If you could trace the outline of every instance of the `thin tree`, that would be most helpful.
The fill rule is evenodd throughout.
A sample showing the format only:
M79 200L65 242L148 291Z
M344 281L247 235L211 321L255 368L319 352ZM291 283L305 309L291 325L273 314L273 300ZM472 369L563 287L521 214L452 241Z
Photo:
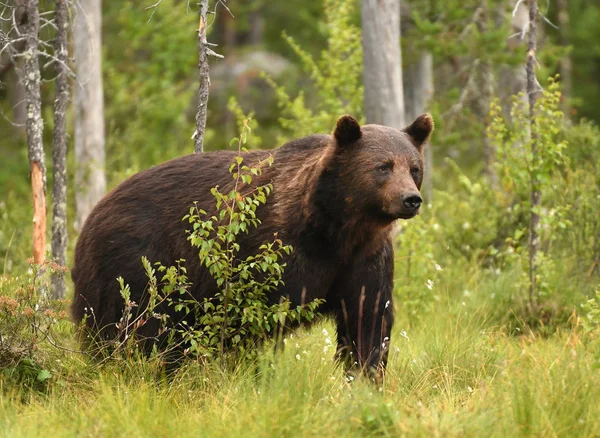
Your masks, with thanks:
M106 190L106 182L104 170L105 162L105 134L103 92L101 65L101 0L77 0L74 28L74 50L78 84L74 89L75 101L75 133L74 137L76 166L75 177L76 219L75 224L77 229L81 229L85 220L94 206L104 194Z
M537 46L536 33L536 18L538 14L537 0L529 0L529 26L527 60L526 68L527 80L527 93L529 102L531 143L531 158L532 162L530 179L531 183L530 192L531 211L529 229L529 299L531 310L536 302L536 264L537 254L539 250L539 234L540 218L538 211L541 201L541 196L540 181L536 171L539 159L538 142L538 135L536 125L535 115L537 98L538 84L536 79L535 68Z
M68 23L67 12L67 0L56 0L55 9L55 24L56 28L55 43L55 55L57 59L55 63L56 73L56 96L54 104L53 160L53 209L52 232L52 259L61 266L66 266L67 232L67 199L66 158L67 147L66 138L66 112L69 94L68 89L67 44ZM54 298L64 298L66 286L64 275L55 273L52 278L52 294Z
M26 131L33 197L33 249L34 263L43 264L45 260L46 204L45 194L46 176L44 163L43 134L43 121L41 113L40 78L40 72L38 58L40 17L38 0L28 0L26 4L27 17L26 32L26 50L24 56L23 78L25 83L25 93L27 113L26 124Z
M433 61L433 55L429 52L424 52L419 54L418 61L408 66L403 73L403 80L405 103L405 119L410 123L427 110L433 96L434 90ZM430 143L425 145L424 153L425 157L424 190L423 190L426 202L431 203L433 194L432 177L433 152Z
M200 0L199 5L199 13L200 17L198 30L199 74L199 95L196 116L196 128L192 138L194 141L194 153L203 152L203 143L206 124L210 82L209 72L208 57L209 52L206 35L206 19L208 8L208 0Z
M483 122L482 140L484 165L484 173L493 188L498 186L498 178L495 169L495 160L496 152L494 147L487 134L487 129L490 123L490 119L489 114L490 106L495 95L495 83L496 81L492 64L490 60L483 58L480 64L476 82L479 93L476 105L479 115ZM491 11L487 3L482 3L482 11L477 22L477 26L478 30L482 35L487 33L493 25L490 20L490 15Z
M363 74L365 110L367 123L375 123L400 128L405 127L404 103L401 62L400 33L400 0L362 0L361 14L364 70Z

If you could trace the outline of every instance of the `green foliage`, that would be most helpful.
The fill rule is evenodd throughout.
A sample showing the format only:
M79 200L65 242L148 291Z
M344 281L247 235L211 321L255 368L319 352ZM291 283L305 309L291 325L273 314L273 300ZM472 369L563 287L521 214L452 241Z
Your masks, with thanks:
M191 245L199 249L200 264L206 267L220 289L214 297L204 299L196 309L196 326L184 331L184 338L191 346L188 351L195 355L205 357L224 357L226 349L246 359L254 359L258 356L257 344L282 333L287 325L313 320L317 306L323 301L317 300L293 308L288 299L282 298L279 303L270 304L269 295L283 284L282 279L285 263L281 261L284 255L289 255L293 249L277 238L261 245L258 253L239 259L240 247L236 236L258 227L261 222L256 213L259 206L266 203L272 188L271 184L261 185L249 190L255 177L260 177L263 166L270 166L274 160L271 156L252 167L244 163L243 153L249 130L249 124L245 123L239 139L231 140L238 143L238 154L229 169L234 180L233 188L225 194L216 187L210 190L216 201L216 214L205 219L206 212L194 205L185 219L193 226L189 238ZM190 301L180 306L186 313L192 310Z
M54 340L53 332L55 327L68 320L66 309L68 301L62 300L53 300L49 299L50 276L55 272L64 275L65 269L53 263L49 263L39 266L31 263L28 272L21 277L0 277L0 383L4 378L9 382L38 390L44 390L52 374L45 366L46 360L40 350L43 345L48 343L53 344Z
M107 153L107 168L118 175L108 174L122 180L123 172L127 175L142 169L193 150L193 145L190 139L194 127L193 111L188 115L188 109L193 106L193 97L197 90L190 73L197 70L196 38L197 16L176 0L163 0L149 22L151 11L145 10L145 6L133 1L104 3L104 14L114 19L105 20L105 46L103 62L106 109Z
M577 124L565 126L561 135L569 140L569 146L566 150L571 165L565 173L565 184L560 193L562 202L570 204L569 216L572 226L567 228L561 236L561 247L567 248L574 253L581 262L578 269L588 277L594 274L600 275L600 171L599 167L600 159L600 129L595 125L587 121L583 121Z
M283 34L290 47L300 59L303 68L310 76L315 94L307 95L301 90L294 99L283 87L278 87L271 78L266 78L275 91L281 114L279 121L286 134L286 139L300 137L319 132L328 132L335 124L336 119L342 114L348 113L360 118L363 113L362 57L361 30L354 22L356 3L350 0L324 0L325 10L325 21L328 33L327 47L321 54L320 59L316 60L291 37Z
M497 64L516 64L522 61L520 54L516 54L506 49L506 38L510 34L506 3L501 0L492 0L484 2L473 0L464 1L454 0L441 2L421 1L411 1L412 15L416 30L410 35L419 37L417 45L420 49L426 49L441 58L462 57L469 57Z
M567 2L571 25L561 31L565 33L572 47L571 57L574 69L573 74L573 94L575 109L572 115L579 115L600 122L600 109L597 103L600 99L600 85L597 80L598 70L598 62L600 62L600 27L596 25L600 20L600 9L597 3L592 0L571 0Z
M439 280L443 269L437 260L440 255L439 247L446 247L443 240L445 234L438 223L434 210L430 205L423 209L422 215L410 221L399 221L398 226L398 235L395 242L396 283L395 293L398 297L402 308L411 318L420 318L422 314L431 311L436 300L439 300Z
M550 79L548 87L537 101L534 113L534 125L530 124L529 108L520 96L515 97L509 120L505 119L497 102L493 103L490 114L492 121L488 129L489 138L495 144L498 157L498 171L504 191L511 199L510 204L524 212L527 218L534 213L540 216L539 243L540 250L533 262L538 293L542 295L550 293L551 286L548 281L548 275L553 269L553 260L548 255L549 248L559 235L561 230L571 225L567 215L570 206L559 195L565 183L561 170L568 166L568 157L565 152L568 143L559 136L562 125L562 114L559 110L560 94L558 83ZM528 249L526 238L529 232L526 222L515 228L512 235L507 238L507 242L512 250L510 255L521 259L523 263L529 263L526 253ZM531 187L535 180L542 195L541 205L531 206ZM523 288L529 288L529 278L523 277ZM537 153L531 152L534 141L537 148Z
M581 307L583 313L583 317L581 321L584 328L587 332L597 332L600 328L600 291L596 291L595 296L587 300Z

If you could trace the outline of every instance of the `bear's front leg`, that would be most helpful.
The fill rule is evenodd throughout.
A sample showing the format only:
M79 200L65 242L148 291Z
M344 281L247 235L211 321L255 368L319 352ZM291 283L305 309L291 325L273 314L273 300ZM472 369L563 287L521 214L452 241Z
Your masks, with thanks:
M381 252L365 260L354 262L350 269L342 271L336 278L330 303L334 305L337 328L338 344L337 355L348 371L358 369L370 377L381 379L384 373L389 349L390 335L393 323L392 289L393 285L393 250L389 241Z

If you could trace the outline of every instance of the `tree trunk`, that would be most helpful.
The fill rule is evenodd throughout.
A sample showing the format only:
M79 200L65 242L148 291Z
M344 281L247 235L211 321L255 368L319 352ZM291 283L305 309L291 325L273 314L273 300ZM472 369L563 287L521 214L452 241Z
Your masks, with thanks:
M208 0L200 0L200 18L198 32L199 72L199 96L196 117L196 128L192 138L194 141L194 153L203 152L203 144L207 115L207 107L209 95L210 79L209 74L208 55L206 33L206 18L208 7Z
M484 174L492 187L498 187L498 179L495 168L496 156L496 151L493 144L487 134L487 130L490 124L490 117L489 115L491 103L494 97L494 88L495 80L492 65L487 61L481 63L479 75L479 80L481 116L483 120L482 127L482 138L484 166Z
M538 13L537 0L529 0L529 33L526 72L527 72L527 92L529 101L530 117L531 145L531 192L530 194L531 210L529 229L529 296L530 308L533 309L536 302L536 261L539 248L539 232L540 218L537 211L540 205L541 199L540 181L537 172L539 158L538 145L538 137L535 119L536 104L538 87L535 72L536 52L537 48L536 31L536 18Z
M419 56L418 62L407 67L403 75L403 84L405 92L405 112L406 120L409 124L421 114L425 112L433 96L434 90L433 63L433 57L431 53L425 52ZM432 178L433 152L430 144L425 145L424 153L425 157L424 188L423 192L427 203L431 203L433 198Z
M67 232L67 204L66 157L67 148L66 137L66 111L68 99L67 54L67 38L68 24L66 0L56 0L55 17L56 32L55 39L55 55L60 62L55 64L56 68L56 96L54 104L53 160L53 210L52 233L52 259L61 266L66 266ZM55 299L64 298L66 289L65 276L61 273L54 273L52 279L52 294Z
M561 58L559 63L560 79L562 90L562 98L563 96L562 107L563 111L567 117L570 117L572 90L572 60L570 54L567 54ZM565 47L569 47L568 29L569 31L569 15L567 1L565 0L557 0L556 4L558 12L559 40L561 45Z
M489 114L490 110L490 106L495 94L495 78L493 68L489 60L485 59L481 62L477 78L479 94L476 104L479 117L482 122L482 130L481 134L482 138L484 170L483 171L487 179L493 187L498 187L498 180L495 169L495 160L496 152L493 144L490 140L487 134L487 129L490 124L490 119ZM477 23L478 30L482 35L489 31L491 22L490 19L490 11L486 3L482 7L482 12Z
M404 103L401 62L400 33L400 2L396 0L362 0L361 12L364 71L363 75L365 108L367 123L375 123L395 127L400 129L405 127Z
M46 177L44 163L44 152L42 139L43 135L43 121L41 113L40 76L38 57L39 33L39 8L38 0L28 0L26 6L27 13L26 38L26 48L24 68L23 72L25 85L26 105L27 111L26 130L33 197L33 208L34 212L33 221L34 225L33 234L33 247L34 263L42 265L45 261L46 202L45 193Z
M105 136L103 94L101 63L101 0L79 0L76 4L76 9L74 29L74 49L76 61L77 79L77 85L75 89L75 150L76 170L75 174L76 192L75 196L77 208L75 226L79 231L92 209L106 191L106 182L104 170L105 162Z

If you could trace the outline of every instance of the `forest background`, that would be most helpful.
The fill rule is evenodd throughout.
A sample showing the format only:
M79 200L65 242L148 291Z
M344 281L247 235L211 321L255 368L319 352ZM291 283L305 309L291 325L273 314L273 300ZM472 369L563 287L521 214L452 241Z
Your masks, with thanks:
M364 382L349 382L333 362L333 328L326 323L296 336L281 355L263 354L261 378L241 366L233 373L192 363L169 385L154 381L153 369L132 358L98 366L74 350L73 328L58 305L51 317L40 312L37 322L52 318L50 340L31 332L30 302L19 300L19 289L29 285L37 291L43 282L28 261L31 256L32 215L23 90L18 64L0 63L0 256L0 340L0 392L0 428L6 436L39 434L51 427L60 435L197 435L260 435L403 435L594 436L600 428L600 205L600 6L592 0L538 2L537 47L538 109L534 116L541 156L532 159L530 115L526 93L525 68L529 26L528 1L401 1L401 44L405 119L408 125L422 110L432 112L437 126L427 155L429 171L423 190L426 204L420 217L401 225L397 234L395 287L397 318L387 379L381 389ZM273 148L301 135L330 132L338 115L349 113L365 122L363 63L360 2L351 0L230 1L208 16L208 39L224 59L210 58L211 85L204 150L226 149L251 115L248 148ZM159 3L134 1L102 2L102 66L106 161L103 170L109 189L140 170L192 151L198 88L197 12L184 0L164 0ZM67 111L67 219L70 239L66 265L70 267L77 230L74 138L74 111ZM42 110L46 156L51 156L55 71L42 60ZM541 217L533 289L529 246L531 213ZM28 341L26 350L3 349L11 332ZM540 205L531 205L532 174L542 187ZM53 41L54 28L42 25L41 40ZM40 10L53 11L53 2L42 0ZM48 188L53 183L48 159Z

